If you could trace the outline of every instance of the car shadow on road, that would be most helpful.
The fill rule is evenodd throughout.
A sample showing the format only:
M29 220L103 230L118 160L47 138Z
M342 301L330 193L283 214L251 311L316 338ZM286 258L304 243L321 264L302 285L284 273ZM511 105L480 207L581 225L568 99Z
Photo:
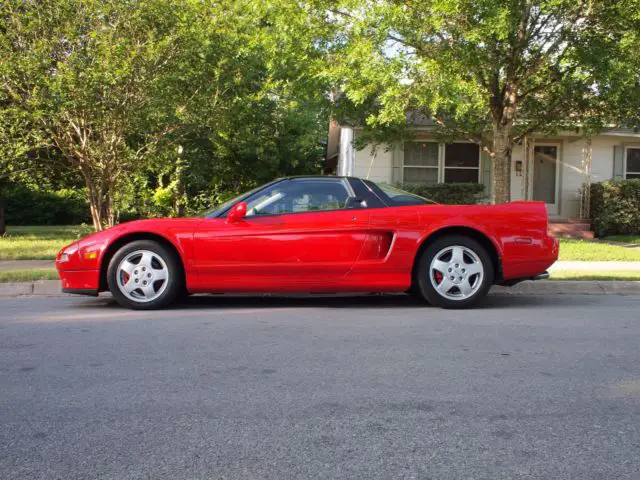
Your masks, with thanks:
M170 310L222 309L229 310L247 308L260 309L285 308L327 308L354 309L387 308L392 309L403 308L428 309L434 307L409 295L399 294L371 294L347 295L194 295L183 301L172 306ZM475 308L486 309L503 309L537 307L572 308L576 305L597 304L599 296L547 295L513 295L491 294ZM100 297L103 308L122 309L110 296ZM95 301L87 301L75 305L80 308L93 308L97 306Z

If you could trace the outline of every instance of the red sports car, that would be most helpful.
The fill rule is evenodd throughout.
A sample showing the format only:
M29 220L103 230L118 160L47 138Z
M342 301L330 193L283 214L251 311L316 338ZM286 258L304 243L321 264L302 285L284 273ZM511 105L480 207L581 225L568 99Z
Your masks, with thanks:
M547 278L546 269L558 259L558 241L547 233L547 212L543 202L516 202L500 205L441 205L392 187L352 177L295 177L276 180L240 196L199 218L156 219L128 222L86 237L66 247L58 254L56 262L64 292L94 295L108 289L121 305L136 309L154 309L167 306L179 297L194 293L265 293L408 292L436 306L447 308L471 307L485 297L492 284L511 285L523 280Z

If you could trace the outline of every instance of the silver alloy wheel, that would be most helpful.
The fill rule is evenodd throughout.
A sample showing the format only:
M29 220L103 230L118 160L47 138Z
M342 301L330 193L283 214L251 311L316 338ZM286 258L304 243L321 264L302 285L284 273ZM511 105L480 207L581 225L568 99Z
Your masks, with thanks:
M133 301L141 303L149 302L156 299L166 290L169 280L169 270L166 263L162 257L156 253L148 250L137 250L127 255L119 264L117 270L117 286L124 296Z
M484 267L478 255L472 250L464 246L454 245L443 248L436 254L430 264L429 273L431 284L440 295L451 300L464 300L475 294L483 283L484 275Z

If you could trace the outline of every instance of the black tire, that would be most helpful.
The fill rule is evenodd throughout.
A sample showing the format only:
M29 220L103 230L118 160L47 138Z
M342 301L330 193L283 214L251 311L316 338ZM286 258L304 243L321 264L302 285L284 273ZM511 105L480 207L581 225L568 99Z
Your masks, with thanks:
M120 248L112 258L109 264L107 272L107 284L113 296L119 304L130 309L141 310L151 310L164 308L173 303L184 288L184 280L180 260L174 253L156 241L148 240L138 240L127 244ZM142 250L152 252L163 260L166 265L168 272L168 278L162 292L155 298L149 301L136 301L126 296L120 289L118 285L118 267L125 258L134 252Z
M183 285L177 294L175 299L175 303L182 304L183 304L187 303L191 294L187 289L185 284L183 282Z
M435 306L447 309L456 309L469 308L475 306L485 298L491 287L494 279L494 266L486 249L473 239L462 235L450 235L438 239L426 248L419 257L416 267L416 277L414 281L414 286L424 300ZM454 246L465 247L473 252L477 257L482 265L483 271L482 279L473 276L473 281L479 281L479 285L473 284L474 291L469 297L462 299L455 299L444 296L436 290L430 277L430 265L435 256L444 249ZM455 288L450 291L455 293Z
M430 306L430 302L422 295L420 288L418 284L418 274L416 273L413 278L411 287L404 292L409 295L419 302Z

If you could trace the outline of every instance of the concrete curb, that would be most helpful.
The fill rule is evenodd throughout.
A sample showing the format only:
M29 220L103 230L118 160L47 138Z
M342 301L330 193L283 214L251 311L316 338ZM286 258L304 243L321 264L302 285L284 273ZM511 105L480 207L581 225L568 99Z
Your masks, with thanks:
M26 295L56 295L54 296L64 295L61 290L61 284L59 280L38 280L32 282L0 283L0 297L12 297Z
M640 295L640 281L552 281L523 282L512 287L493 286L491 290L491 294L512 295ZM0 297L12 297L29 295L50 296L65 296L69 295L61 292L61 285L59 280L40 280L32 282L8 283L0 283Z
M556 281L547 280L531 282L526 281L511 287L493 286L491 292L492 293L511 295L640 295L640 281Z

